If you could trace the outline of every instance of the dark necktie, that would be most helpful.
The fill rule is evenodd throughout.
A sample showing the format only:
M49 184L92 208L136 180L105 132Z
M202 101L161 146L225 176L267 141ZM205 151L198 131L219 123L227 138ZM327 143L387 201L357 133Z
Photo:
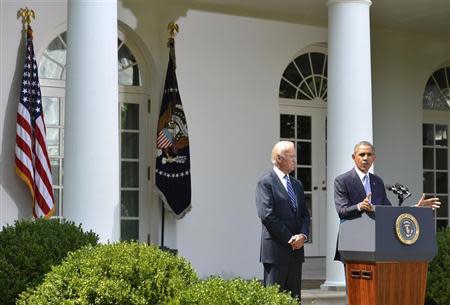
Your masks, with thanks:
M295 212L297 209L297 205L295 193L292 186L289 176L290 175L285 175L285 178L287 182L287 190L290 200L291 205Z

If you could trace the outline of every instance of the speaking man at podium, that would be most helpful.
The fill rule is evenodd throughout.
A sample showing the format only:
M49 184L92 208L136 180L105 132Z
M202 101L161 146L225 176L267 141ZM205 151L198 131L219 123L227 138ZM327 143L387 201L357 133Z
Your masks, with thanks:
M363 212L374 212L374 205L392 205L387 197L383 180L378 176L368 172L376 158L374 145L367 141L361 141L355 145L352 156L354 163L354 167L350 170L336 177L334 185L334 192L335 206L340 219L343 220L348 220L360 217ZM424 193L416 206L421 207L430 207L434 209L440 207L439 198L433 197L426 200ZM335 260L340 260L340 256L336 246Z

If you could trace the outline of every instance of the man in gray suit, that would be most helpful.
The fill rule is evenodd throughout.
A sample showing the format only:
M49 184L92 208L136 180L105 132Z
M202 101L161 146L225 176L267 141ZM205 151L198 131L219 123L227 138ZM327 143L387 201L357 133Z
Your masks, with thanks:
M264 267L264 286L278 284L282 290L288 291L300 301L302 264L304 260L304 243L308 240L309 231L310 215L306 207L303 187L300 181L288 175L295 170L297 164L296 155L296 150L293 143L288 141L281 141L276 144L272 151L272 158L273 168L261 176L257 184L256 193L256 204L258 215L262 223L260 261Z
M374 212L374 205L392 205L387 197L383 181L379 176L369 173L369 170L376 158L374 146L370 142L362 141L355 145L352 156L355 166L349 171L337 177L334 184L334 192L335 206L338 214L341 221L352 219L359 217L365 212ZM438 198L433 198L425 199L424 193L416 206L425 207L439 208L440 203ZM335 260L340 260L340 256L336 248Z

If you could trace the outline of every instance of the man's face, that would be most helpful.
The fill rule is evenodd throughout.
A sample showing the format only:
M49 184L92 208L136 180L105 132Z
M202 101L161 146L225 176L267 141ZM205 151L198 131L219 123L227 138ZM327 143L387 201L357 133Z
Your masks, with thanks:
M278 157L278 161L279 169L285 173L288 174L295 170L296 164L297 162L296 151L292 145L290 148L284 151L284 153L279 155Z
M361 172L366 173L367 173L370 168L375 160L376 157L371 146L366 145L362 145L357 148L357 149L352 156L353 159L356 166Z

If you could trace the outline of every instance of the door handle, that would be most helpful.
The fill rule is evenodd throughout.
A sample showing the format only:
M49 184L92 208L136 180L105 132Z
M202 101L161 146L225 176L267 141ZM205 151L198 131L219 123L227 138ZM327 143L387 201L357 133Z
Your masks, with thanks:
M322 190L325 191L326 191L326 187L322 187Z
M314 185L313 190L317 190L318 188L319 187L315 186Z

